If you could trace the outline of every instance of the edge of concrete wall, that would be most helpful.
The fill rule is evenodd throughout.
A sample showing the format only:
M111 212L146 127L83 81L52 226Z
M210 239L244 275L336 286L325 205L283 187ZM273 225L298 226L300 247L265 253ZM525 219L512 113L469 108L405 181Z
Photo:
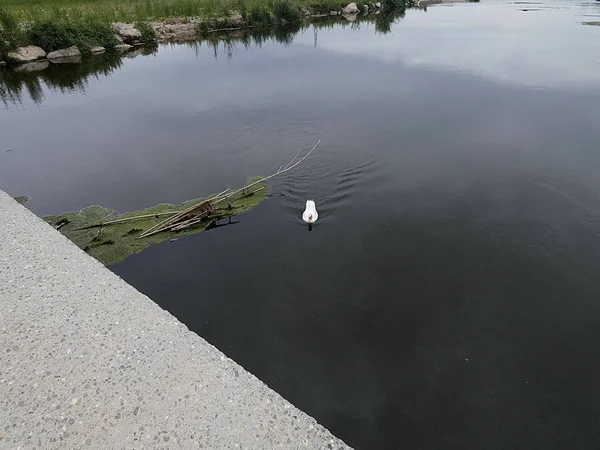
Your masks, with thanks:
M222 353L134 288L78 248L66 238L5 193L0 192L0 448L43 449L199 448L210 449L350 449L347 445Z

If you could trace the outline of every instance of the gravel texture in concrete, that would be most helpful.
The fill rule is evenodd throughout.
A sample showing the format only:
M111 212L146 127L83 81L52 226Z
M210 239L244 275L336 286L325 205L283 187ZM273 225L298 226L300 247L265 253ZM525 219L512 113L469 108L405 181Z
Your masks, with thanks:
M257 379L91 257L6 194L0 192L0 449L196 449L349 449L346 445Z

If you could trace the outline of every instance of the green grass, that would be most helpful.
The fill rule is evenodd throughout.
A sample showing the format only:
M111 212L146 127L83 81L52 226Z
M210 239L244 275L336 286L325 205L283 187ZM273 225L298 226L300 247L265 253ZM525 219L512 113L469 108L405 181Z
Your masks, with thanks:
M152 26L148 23L143 21L135 23L135 27L141 32L141 36L140 41L146 43L150 43L156 41L156 35Z
M290 0L275 0L272 4L272 10L278 24L282 24L293 23L299 22L301 18L301 14L299 6L295 4Z
M18 45L18 43L24 41L22 32L19 26L19 23L15 16L5 9L0 7L0 59L4 59L9 51Z

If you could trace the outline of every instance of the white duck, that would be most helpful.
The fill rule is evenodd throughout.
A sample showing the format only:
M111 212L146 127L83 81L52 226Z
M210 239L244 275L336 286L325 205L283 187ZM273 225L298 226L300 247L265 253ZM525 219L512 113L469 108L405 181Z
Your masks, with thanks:
M302 216L303 220L308 223L312 224L316 222L318 218L318 213L316 209L315 202L312 200L307 200L306 203L306 208Z

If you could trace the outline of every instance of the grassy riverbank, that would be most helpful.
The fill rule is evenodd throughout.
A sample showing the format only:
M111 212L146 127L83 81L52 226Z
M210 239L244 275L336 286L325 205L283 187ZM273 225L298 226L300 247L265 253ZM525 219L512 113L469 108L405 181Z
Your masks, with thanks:
M298 10L307 10L313 12L328 12L345 6L351 1L347 0L291 0L287 1L271 0L4 0L1 6L17 20L22 22L50 20L58 21L69 20L81 20L86 17L106 21L126 21L130 22L165 19L177 17L182 18L219 16L225 16L235 10L243 15L259 10L267 11L275 15L287 8ZM359 5L368 1L356 1ZM391 4L392 0L386 0Z
M301 22L311 16L340 10L348 4L350 0L43 0L4 0L0 8L0 59L5 59L7 53L16 47L31 44L39 46L47 51L76 46L84 53L96 46L111 48L117 44L110 23L117 21L134 23L143 34L143 40L151 40L154 33L149 23L177 18L184 22L197 22L199 31L228 27L227 20L234 12L242 16L244 26L251 27L271 26ZM382 0L381 7L390 10L413 2L412 0ZM372 9L375 2L361 0L356 2L361 11L366 5Z

